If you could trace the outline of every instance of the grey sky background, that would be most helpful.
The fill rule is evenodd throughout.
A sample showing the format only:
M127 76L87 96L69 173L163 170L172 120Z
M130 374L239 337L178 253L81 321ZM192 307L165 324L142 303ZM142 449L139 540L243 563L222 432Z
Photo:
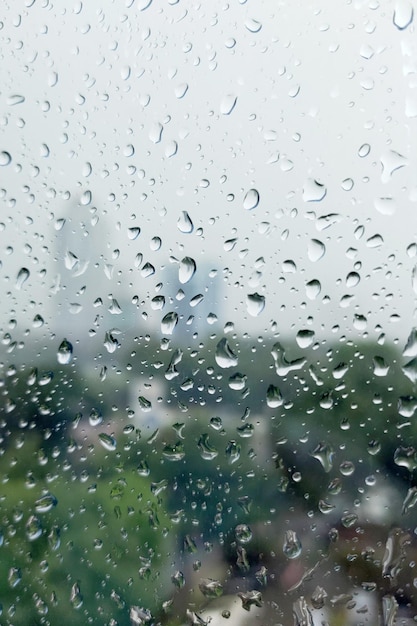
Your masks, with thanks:
M417 56L413 23L402 29L412 6L407 2L325 2L232 0L202 3L183 0L65 4L29 0L3 6L0 111L0 148L2 164L0 171L2 326L7 333L10 317L18 320L13 335L22 336L38 313L48 322L41 333L62 332L82 340L98 296L106 303L103 329L119 324L107 311L113 297L119 300L126 317L134 295L140 304L133 309L150 331L164 313L151 310L150 298L173 290L171 266L187 255L196 259L197 272L190 284L205 295L204 315L211 309L220 319L208 330L220 333L226 321L233 321L238 332L295 334L300 328L311 328L320 336L359 336L366 332L375 339L382 333L403 342L415 324L417 244L416 185ZM255 318L247 311L247 295L255 293L265 296L265 309ZM176 224L183 210L188 212L195 228L191 234L181 233ZM250 189L258 190L260 201L253 209L245 209L245 197ZM15 277L22 266L30 270L29 279L17 290ZM313 299L305 284L320 280L321 292ZM145 262L153 263L156 274L146 279L140 274ZM139 238L130 239L128 228L141 227ZM367 325L353 323L355 314L367 317ZM73 268L67 254L70 250L80 261ZM63 310L72 306L72 316L62 318ZM138 253L143 253L143 261L134 266ZM199 315L198 306L189 313Z

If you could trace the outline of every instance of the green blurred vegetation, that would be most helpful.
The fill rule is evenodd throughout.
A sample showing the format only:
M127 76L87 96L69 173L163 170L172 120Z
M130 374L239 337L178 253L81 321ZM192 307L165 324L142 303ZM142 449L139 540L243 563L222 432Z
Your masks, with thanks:
M304 355L306 361L284 373L277 372L272 354L276 341L233 337L231 342L240 362L236 368L221 370L215 360L216 339L181 348L182 356L176 364L177 375L165 377L175 350L148 339L138 351L119 352L119 362L128 364L123 375L111 368L107 373L73 363L65 367L47 358L35 370L32 363L3 366L1 404L1 514L0 581L3 624L57 624L61 619L72 624L129 624L130 606L144 607L163 623L183 623L187 597L202 605L203 595L181 596L189 586L210 559L222 552L219 574L227 588L240 575L259 587L255 574L263 563L278 574L283 564L270 555L282 551L282 539L275 536L290 523L306 529L311 511L325 521L323 537L304 551L305 564L310 566L329 551L329 525L340 525L342 508L357 499L366 477L378 473L405 495L413 481L415 436L413 384L402 370L405 360L396 346L365 343L318 344L304 351L292 343L285 346L285 363L290 364ZM135 400L144 384L162 388L161 400L150 407ZM237 525L247 524L254 536L243 546L235 534ZM339 550L337 558L348 572L349 551ZM405 522L410 525L416 521L412 509ZM325 501L331 517L319 513Z

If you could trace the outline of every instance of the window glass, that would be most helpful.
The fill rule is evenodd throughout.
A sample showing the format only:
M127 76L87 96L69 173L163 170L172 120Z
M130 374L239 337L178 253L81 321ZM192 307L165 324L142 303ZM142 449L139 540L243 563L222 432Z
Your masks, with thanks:
M5 4L1 17L0 164L0 331L0 600L1 624L206 625L407 625L417 621L416 517L417 249L416 178L417 60L412 1L342 0L335 2L295 0L116 0L105 2L19 0Z

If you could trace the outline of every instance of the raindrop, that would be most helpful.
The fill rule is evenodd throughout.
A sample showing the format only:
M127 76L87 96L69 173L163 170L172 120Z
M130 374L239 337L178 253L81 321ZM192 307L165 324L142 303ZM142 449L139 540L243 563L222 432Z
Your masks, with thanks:
M301 329L303 330L298 331L296 336L296 340L299 347L303 349L304 349L312 345L315 335L314 331L306 329Z
M326 473L330 472L333 466L334 450L332 446L326 443L319 443L311 454L311 456L319 461L324 469Z
M59 363L64 365L70 363L72 358L73 352L73 347L71 343L65 338L64 338L59 347L57 354L57 358Z
M12 159L11 155L6 151L1 151L0 154L0 166L6 166L10 164Z
M383 626L393 626L396 622L396 617L398 610L398 603L394 595L385 595L382 599L383 622Z
M179 280L181 284L185 284L189 282L193 277L196 271L196 264L193 258L187 256L182 259L179 265Z
M399 528L393 528L390 532L387 539L384 556L382 562L382 572L383 576L395 581L403 565L406 558L405 548L410 543L410 538L407 532Z
M286 557L290 559L294 559L299 557L302 551L302 546L300 541L294 530L289 530L285 532L283 548L283 552Z
M129 240L135 240L139 235L141 231L142 230L138 227L130 227L132 228L128 228L127 232Z
M395 6L393 17L393 22L396 27L400 30L404 30L412 23L414 14L414 10L411 2L407 0L399 0Z
M82 607L83 601L83 597L81 593L80 587L78 582L74 583L71 589L70 598L70 602L74 609L78 609Z
M251 316L256 317L261 314L265 307L265 297L255 292L255 293L247 295L246 303L248 312Z
M222 115L230 115L235 107L237 100L237 96L236 96L232 94L228 94L222 99L220 107L220 111Z
M225 453L226 457L228 460L229 464L233 464L239 460L241 451L241 447L239 443L238 443L234 440L230 440L232 441L229 441L226 447Z
M169 142L168 142L165 149L165 154L166 158L170 158L176 155L178 150L178 146L177 141L173 140Z
M99 440L101 444L105 449L109 451L113 451L116 450L117 444L115 437L106 433L100 433L98 436Z
M319 202L324 199L327 193L326 187L321 183L316 180L312 179L308 179L305 184L303 190L303 200L306 202Z
M36 512L41 513L46 513L53 509L57 504L58 502L55 496L49 493L47 493L39 498L35 503L35 508Z
M218 456L218 452L209 442L207 433L201 435L198 441L198 447L200 450L201 457L205 460L212 460Z
M176 98L180 99L184 97L188 90L189 86L187 83L182 83L176 87L175 90L175 94Z
M161 331L163 334L170 335L172 334L178 322L178 314L175 312L170 312L165 315L161 321Z
M318 280L314 279L306 283L306 293L307 297L311 300L314 300L320 294L321 290L321 284Z
M141 409L143 412L147 412L151 411L152 407L152 403L147 399L143 396L139 396L138 399L139 405Z
M315 262L321 259L324 255L326 251L325 245L321 241L316 239L311 239L308 245L308 257L310 261Z
M279 389L275 386L271 384L267 389L266 400L268 407L272 408L276 408L283 405L283 398Z
M219 597L223 594L223 588L220 582L216 580L212 579L202 579L198 585L201 592L205 597L209 599L213 599Z
M39 538L42 534L42 527L40 519L37 516L33 515L29 517L29 518L26 524L25 530L26 532L26 536L29 541L34 541Z
M184 574L180 571L176 571L171 577L171 579L174 585L179 589L183 588L185 585L185 579Z
M218 366L222 368L228 368L236 366L238 363L238 359L230 347L226 338L222 338L218 343L216 347L215 354L215 359Z
M151 127L149 133L149 139L155 144L157 144L161 142L162 135L163 131L163 127L161 123L154 123Z
M245 26L249 32L253 33L257 33L261 30L262 26L262 24L258 21L257 20L252 18L248 18L245 22Z
M289 362L286 358L285 351L281 344L277 342L274 345L271 351L273 357L275 362L275 367L276 373L280 376L287 376L289 372L299 370L303 368L307 361L304 357L299 358Z
M415 506L417 502L417 487L410 487L407 492L406 496L403 502L402 509L402 515L403 515L407 514L409 510Z
M28 269L24 267L22 267L19 271L17 275L15 286L16 286L16 289L20 290L25 282L26 282L30 275L30 273Z
M294 626L314 626L314 624L311 612L303 596L302 596L293 603Z
M147 262L146 262L143 267L141 271L141 276L144 278L148 278L153 275L155 274L155 268L151 263Z
M250 528L247 524L238 524L235 529L235 533L236 541L242 544L245 544L250 542L253 536L252 532Z
M389 366L387 365L386 364L384 358L379 356L375 356L373 359L373 372L375 376L383 377L387 375L389 370Z
M417 328L413 328L410 333L403 351L403 356L408 358L413 357L417 357Z
M177 225L179 231L185 234L189 234L193 232L194 228L193 223L187 211L182 211L180 217L178 218Z
M21 582L22 578L22 574L20 568L15 567L11 567L8 573L8 581L11 588L14 588Z
M403 372L408 379L414 384L417 382L417 358L413 358L413 359L403 366L402 369Z
M243 204L244 209L248 210L252 210L256 208L258 206L260 198L259 192L256 189L252 188L247 192L244 199Z
M7 103L9 106L13 106L24 103L25 101L25 97L22 95L15 94L10 96L7 99Z
M80 199L80 204L83 206L88 206L92 201L92 194L90 190L86 190L82 195Z
M163 457L168 460L174 462L182 460L185 456L184 444L179 441L174 444L166 444L163 449L162 452Z

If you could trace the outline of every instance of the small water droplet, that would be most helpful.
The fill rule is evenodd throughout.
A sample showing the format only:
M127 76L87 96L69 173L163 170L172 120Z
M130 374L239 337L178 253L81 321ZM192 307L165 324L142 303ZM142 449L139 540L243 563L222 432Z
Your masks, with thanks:
M42 527L40 519L37 516L33 515L29 517L29 518L26 524L25 530L26 532L26 536L29 541L34 541L39 538L42 534Z
M318 280L314 279L306 283L306 294L309 299L313 300L317 298L321 291L321 284Z
M130 227L132 228L128 228L127 232L129 240L136 240L139 235L141 231L140 227Z
M81 593L80 587L78 582L74 583L71 589L70 598L70 602L74 609L80 609L83 603L83 597Z
M65 338L64 338L60 345L58 349L57 356L58 362L61 364L69 364L71 361L73 353L73 347L71 343Z
M260 200L260 196L258 191L256 190L258 189L251 188L253 189L249 189L245 195L243 203L243 208L247 210L251 210L255 209L258 205Z

